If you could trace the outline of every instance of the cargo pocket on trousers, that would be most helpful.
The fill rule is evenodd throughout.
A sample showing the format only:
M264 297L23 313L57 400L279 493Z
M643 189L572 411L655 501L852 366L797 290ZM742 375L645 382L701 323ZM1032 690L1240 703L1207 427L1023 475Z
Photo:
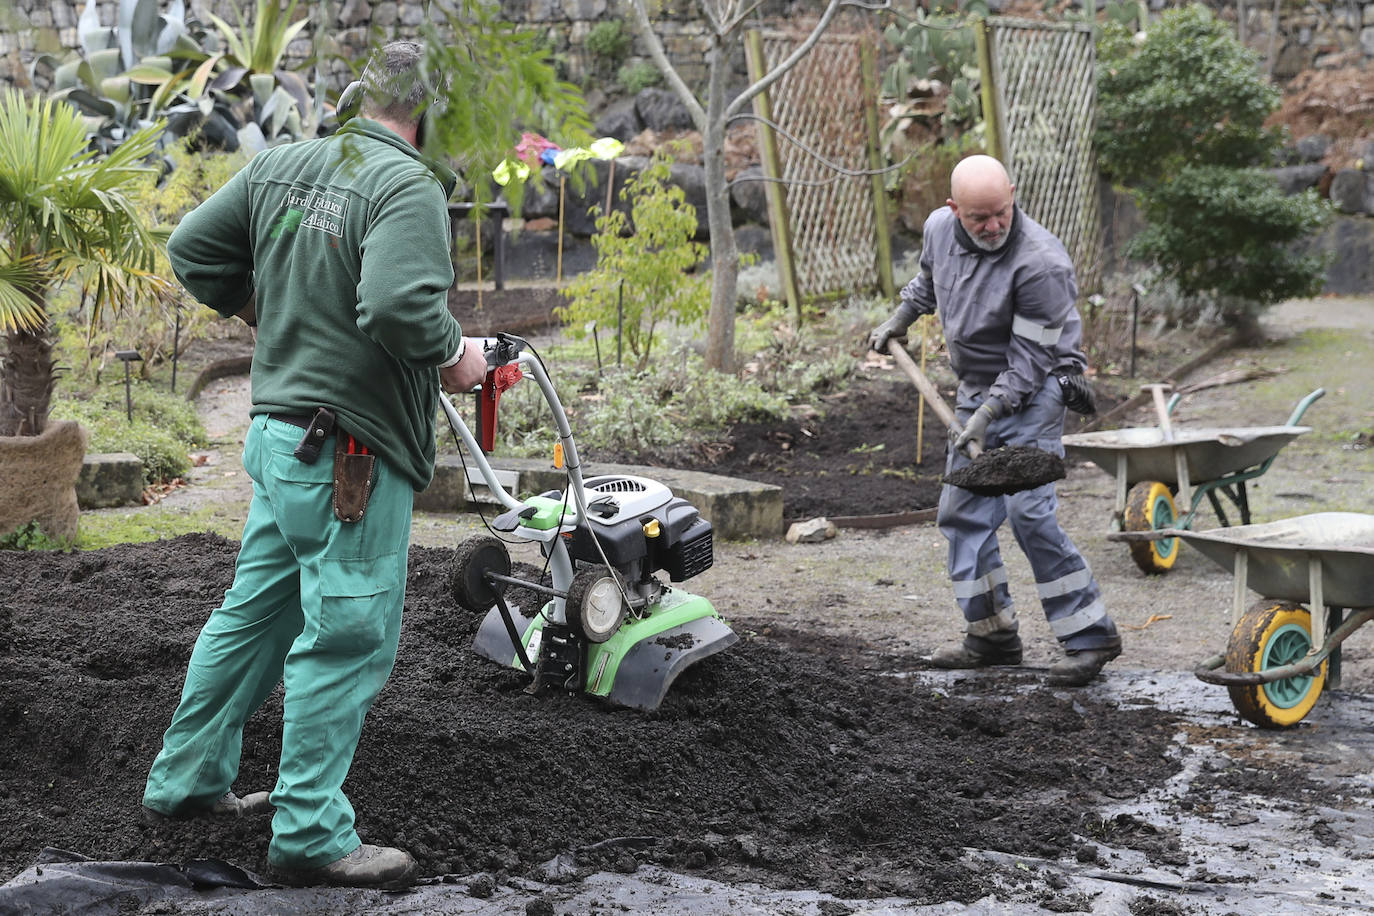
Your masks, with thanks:
M364 652L378 648L384 639L393 583L377 573L376 569L394 569L395 555L370 558L340 559L325 558L321 562L321 616L317 648L345 652Z

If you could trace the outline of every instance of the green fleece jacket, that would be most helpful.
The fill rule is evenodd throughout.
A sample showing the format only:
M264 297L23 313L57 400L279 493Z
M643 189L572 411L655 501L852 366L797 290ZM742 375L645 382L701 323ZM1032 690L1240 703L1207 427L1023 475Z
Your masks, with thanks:
M252 364L252 413L309 414L322 405L335 411L340 425L410 480L415 491L426 489L433 477L439 365L454 356L461 339L460 325L447 309L447 293L453 282L447 202L454 174L421 158L412 146L378 122L355 117L332 137L275 147L258 154L220 190L184 218L167 242L170 261L178 280L199 300L226 317L239 313L255 292L258 333Z

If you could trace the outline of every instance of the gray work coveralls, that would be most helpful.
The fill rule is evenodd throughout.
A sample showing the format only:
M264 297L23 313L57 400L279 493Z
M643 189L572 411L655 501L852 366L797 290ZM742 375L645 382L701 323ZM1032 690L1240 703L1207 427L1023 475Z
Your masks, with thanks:
M1061 456L1065 405L1055 372L1081 373L1087 361L1080 349L1081 323L1076 307L1077 287L1072 263L1059 240L1017 208L1006 243L994 253L977 248L947 206L931 214L925 224L919 273L902 289L896 315L908 324L923 314L938 313L959 385L955 409L961 426L987 397L998 397L1008 409L988 426L986 448L1027 444ZM1010 520L1012 531L1033 570L1042 607L1055 636L1066 650L1102 649L1120 644L1120 637L1106 611L1098 584L1080 553L1057 521L1057 496L1053 483L1011 495L984 497L947 484L942 491L937 521L949 544L948 569L966 624L966 645L977 652L1001 648L1017 638L1018 624L996 533L1004 520ZM951 438L946 474L968 464L970 459L954 449Z

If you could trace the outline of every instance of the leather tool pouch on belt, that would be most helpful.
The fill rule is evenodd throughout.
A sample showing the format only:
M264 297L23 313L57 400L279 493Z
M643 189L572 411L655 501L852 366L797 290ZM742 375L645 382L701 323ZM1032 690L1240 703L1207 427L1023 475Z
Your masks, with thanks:
M336 439L333 485L333 506L336 517L343 522L356 522L362 519L368 503L375 479L376 457L349 434L340 432Z
M1096 414L1095 396L1090 384L1082 374L1061 373L1056 375L1062 389L1064 404L1068 409L1085 416Z

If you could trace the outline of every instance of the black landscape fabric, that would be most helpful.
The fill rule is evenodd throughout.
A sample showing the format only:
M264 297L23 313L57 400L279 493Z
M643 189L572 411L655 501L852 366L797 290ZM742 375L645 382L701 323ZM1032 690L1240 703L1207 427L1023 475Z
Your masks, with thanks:
M1107 706L1086 696L1043 690L1034 671L929 686L898 674L922 667L922 661L802 629L786 630L749 617L750 608L720 608L742 638L737 645L686 670L654 714L609 707L582 695L528 696L523 674L478 657L469 650L479 619L457 607L449 592L450 550L412 549L404 625L396 671L369 715L347 784L364 842L402 846L417 856L424 876L489 874L499 881L532 874L558 855L570 856L579 871L632 873L644 864L714 879L854 897L900 896L920 902L973 901L992 891L999 877L962 859L966 847L1045 857L1072 856L1088 844L1104 799L1130 797L1163 784L1181 765L1171 750L1177 722L1161 710ZM264 877L271 820L265 815L226 822L143 823L138 813L144 779L181 690L185 665L198 630L232 580L237 543L211 535L190 536L86 552L0 552L0 831L0 883L26 870L50 847L106 862L184 863L215 859ZM247 723L237 792L272 788L280 749L281 703L278 693Z

